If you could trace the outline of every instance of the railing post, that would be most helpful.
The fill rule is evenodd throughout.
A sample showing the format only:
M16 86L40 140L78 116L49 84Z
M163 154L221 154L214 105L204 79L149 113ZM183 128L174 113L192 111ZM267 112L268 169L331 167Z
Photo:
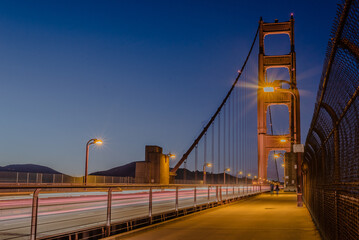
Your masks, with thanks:
M235 189L233 184L233 188L232 191L233 189L232 193L232 197L234 200L235 194L234 188Z
M207 204L209 207L210 199L210 186L208 186L208 193L207 200Z
M176 186L176 200L175 204L176 216L178 216L178 186Z
M36 240L37 229L37 225L38 209L38 196L41 189L36 189L33 194L32 209L31 221L31 225L30 240Z
M222 186L220 186L219 189L220 199L222 205L223 198L222 200Z
M226 188L226 203L228 200L228 185Z
M106 235L107 237L110 236L111 230L111 215L112 199L112 188L110 188L108 189L107 206L107 213L106 230Z
M218 204L219 199L219 195L217 194L219 194L218 190L218 186L216 186L216 200Z
M149 192L149 219L151 225L152 223L152 187L150 187Z
M197 205L197 199L196 194L197 196L196 191L196 187L194 187L194 206L196 209Z

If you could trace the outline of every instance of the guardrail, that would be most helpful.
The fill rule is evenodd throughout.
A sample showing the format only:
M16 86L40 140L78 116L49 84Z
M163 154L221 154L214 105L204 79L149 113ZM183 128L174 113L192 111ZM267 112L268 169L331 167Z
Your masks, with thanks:
M0 190L13 189L20 189L33 192L31 195L13 195L5 197L0 195L0 239L7 239L97 239L162 221L182 215L234 201L244 197L268 191L268 186L250 185L114 185L67 185L63 184L49 185L31 185L21 186L13 185L0 185ZM79 192L72 192L75 188Z

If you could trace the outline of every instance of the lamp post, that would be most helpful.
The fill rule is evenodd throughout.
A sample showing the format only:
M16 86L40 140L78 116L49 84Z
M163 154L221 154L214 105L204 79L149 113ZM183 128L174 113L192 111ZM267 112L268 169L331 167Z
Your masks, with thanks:
M165 159L166 162L167 160L168 159L168 160L169 172L171 168L171 159L177 158L176 157L176 155L170 152L166 154L163 155L167 156L167 158L167 159ZM173 182L174 184L175 180L175 175L171 175L171 171L170 174L170 180L171 184ZM151 176L152 175L152 171L150 171ZM184 168L184 172L185 174L185 170ZM152 162L151 165L149 166L152 166ZM152 177L149 178L152 179Z
M205 163L203 166L203 184L206 184L206 167L212 167L212 164L210 163Z
M224 184L226 184L226 172L230 172L230 168L225 168L224 171Z
M87 142L86 147L86 153L85 170L85 175L84 182L85 186L87 184L88 172L88 164L89 150L89 146L93 144L101 145L103 142L102 140L98 139L91 139Z
M238 175L240 175L242 180L242 177L243 172L241 171L240 170L237 174L237 178L238 180Z
M246 176L246 186L247 184L247 176L248 178L251 177L251 173L248 173Z
M170 152L168 154L164 154L168 157L169 161L169 168L170 166L170 161L171 157L172 159L176 158L176 155Z

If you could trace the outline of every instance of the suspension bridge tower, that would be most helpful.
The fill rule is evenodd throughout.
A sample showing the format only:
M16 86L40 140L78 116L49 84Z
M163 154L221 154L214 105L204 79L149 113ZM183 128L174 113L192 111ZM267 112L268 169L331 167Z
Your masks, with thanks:
M269 152L275 150L288 152L288 162L292 155L292 167L295 168L296 164L296 154L289 154L293 152L293 144L300 144L300 112L299 95L296 80L296 60L294 40L294 19L292 14L290 21L284 22L279 22L276 19L274 23L264 23L262 19L260 20L259 33L259 47L258 70L257 114L258 146L258 177L262 179L267 179L267 169ZM284 105L288 107L289 117L289 134L283 135L272 135L267 132L267 114L268 108L272 105ZM290 53L286 55L265 55L264 37L275 34L285 34L289 35L290 45ZM284 68L288 70L289 74L289 80L278 79L270 81L267 77L267 70L271 68ZM285 164L286 168L291 167ZM290 178L295 179L295 175ZM291 181L295 187L294 181ZM292 171L295 174L295 170Z

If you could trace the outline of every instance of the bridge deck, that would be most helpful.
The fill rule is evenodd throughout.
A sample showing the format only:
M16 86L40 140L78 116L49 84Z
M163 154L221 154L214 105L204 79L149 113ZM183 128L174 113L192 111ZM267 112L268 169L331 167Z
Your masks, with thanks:
M145 230L141 230L134 233L125 235L121 234L107 239L125 239L138 240L142 239L151 240L167 240L179 239L184 240L197 239L204 239L208 240L215 239L269 239L277 240L280 239L303 239L307 240L314 239L321 239L319 234L306 208L296 208L296 195L291 193L281 193L278 195L263 194L244 201L229 205L205 211L195 215L189 216L167 223L162 224L155 228L149 228Z

